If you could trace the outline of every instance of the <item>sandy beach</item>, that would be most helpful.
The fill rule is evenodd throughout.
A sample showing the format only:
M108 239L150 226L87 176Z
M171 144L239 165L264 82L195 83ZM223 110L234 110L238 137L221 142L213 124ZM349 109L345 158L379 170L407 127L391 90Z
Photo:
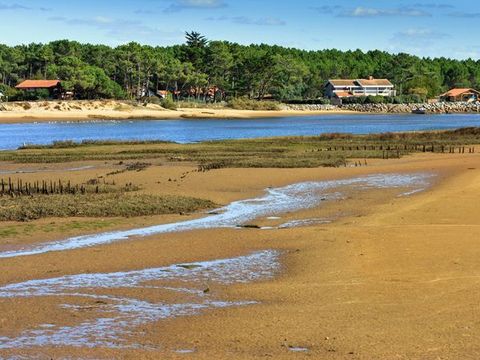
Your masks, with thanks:
M264 111L206 108L187 108L175 110L167 110L158 105L151 104L135 106L126 103L110 100L100 100L96 101L64 101L4 103L5 110L0 112L0 124L15 123L78 121L107 120L180 119L247 119L258 118L336 114L355 114L358 112L343 110L308 111L292 110Z
M280 214L275 218L258 218L254 224L264 227L295 220L331 219L332 223L311 223L306 226L281 229L209 229L156 235L104 245L30 256L1 259L0 293L5 293L4 286L35 279L59 278L66 275L126 272L172 265L233 258L263 251L278 251L278 267L271 278L245 283L222 284L203 280L194 286L197 290L208 289L207 299L231 302L254 302L249 305L207 309L191 316L178 316L144 323L127 334L122 334L134 348L65 346L59 334L55 345L0 348L1 356L20 356L142 359L173 358L209 359L214 358L247 359L257 358L388 359L444 359L475 358L480 355L477 323L480 318L476 307L480 298L477 266L479 251L476 243L480 235L477 209L480 179L479 154L419 154L395 160L372 160L368 167L297 169L225 169L192 174L181 180L181 175L194 168L187 164L183 166L153 166L141 172L115 175L118 183L126 180L141 183L146 192L191 195L212 200L219 205L260 196L270 187L275 188L305 181L322 181L388 173L408 174L422 172L436 175L425 192L399 197L395 189L373 189L362 192L346 189L344 200L328 202L318 207ZM0 297L2 338L0 345L8 343L5 337L20 341L28 329L47 329L45 323L69 327L87 323L100 315L109 301L68 296ZM102 228L72 228L62 226L74 220L85 224L94 219L46 219L27 224L5 223L0 227L17 226L17 235L0 237L2 249L60 239L70 236L172 222L199 217L194 214L107 220ZM63 170L88 165L92 167L82 171L61 170L58 165L43 165L43 171L53 171L54 176L79 181L117 169L114 163L91 162L62 164ZM139 287L124 290L125 296L154 303L159 300L174 303L193 295ZM98 289L96 293L110 296L117 293L118 289ZM168 287L186 287L189 283L172 279ZM46 177L43 173L13 175L20 177ZM19 165L3 164L2 168L14 169ZM35 226L36 232L24 231L26 226Z

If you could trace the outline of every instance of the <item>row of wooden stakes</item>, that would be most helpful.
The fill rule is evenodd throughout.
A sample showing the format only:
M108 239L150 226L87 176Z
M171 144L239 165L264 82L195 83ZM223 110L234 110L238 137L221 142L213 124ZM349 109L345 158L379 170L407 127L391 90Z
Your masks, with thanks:
M387 146L381 145L368 145L346 146L331 146L323 149L319 149L316 151L388 151L399 152L403 151L407 152L409 151L422 152L445 153L475 153L475 147L458 146L440 145L435 145L433 144L429 145L424 144L420 145L394 145L396 146L388 145Z
M47 181L23 182L20 178L13 182L11 178L8 178L8 180L0 179L0 196L7 195L32 195L41 194L45 195L62 194L86 194L87 190L84 185L72 185L70 181L66 182L62 182L61 180L55 181ZM99 191L98 187L97 185L96 192Z

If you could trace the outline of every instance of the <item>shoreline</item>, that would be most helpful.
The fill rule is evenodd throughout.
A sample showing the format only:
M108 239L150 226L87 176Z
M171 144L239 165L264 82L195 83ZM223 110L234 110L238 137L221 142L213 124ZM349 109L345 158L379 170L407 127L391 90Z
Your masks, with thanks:
M0 112L0 125L15 124L58 123L70 123L74 122L81 123L95 122L126 121L140 121L201 120L241 120L270 119L290 117L353 115L360 117L365 116L379 116L383 115L396 116L408 115L415 116L423 116L409 113L364 112L345 110L320 110L316 111L304 110L275 110L271 111L216 109L197 109L164 110L163 112L141 111L135 113L129 112L78 113L64 112L20 113L10 113ZM428 114L437 116L446 115L474 115L479 113L467 112L446 114L442 113Z
M129 111L107 110L101 110L93 111L89 110L81 111L35 111L15 112L5 111L0 113L0 124L5 124L59 122L79 122L102 121L127 121L156 120L193 120L216 119L220 120L225 119L246 120L262 118L296 117L322 115L369 115L367 114L354 111L342 110L277 110L267 111L226 109L188 108L189 109L167 110L161 110L137 109Z
M171 120L238 119L250 120L248 119L292 117L342 115L415 115L411 112L420 106L426 108L428 115L457 114L480 114L480 105L474 103L470 104L458 103L445 103L428 105L416 104L402 104L398 105L380 104L357 104L347 105L343 107L316 105L285 105L281 110L241 110L226 108L211 108L207 107L195 108L180 108L176 110L169 110L155 104L142 104L123 101L109 100L74 100L72 101L45 101L0 103L0 124L38 123L51 122L79 122L102 121Z

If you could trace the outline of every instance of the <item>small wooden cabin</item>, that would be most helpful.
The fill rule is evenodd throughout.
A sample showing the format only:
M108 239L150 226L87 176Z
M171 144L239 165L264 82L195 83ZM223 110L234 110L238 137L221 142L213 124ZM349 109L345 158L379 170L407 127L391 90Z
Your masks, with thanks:
M60 80L25 80L16 86L16 90L17 89L25 91L48 90L51 98L62 98L62 86Z

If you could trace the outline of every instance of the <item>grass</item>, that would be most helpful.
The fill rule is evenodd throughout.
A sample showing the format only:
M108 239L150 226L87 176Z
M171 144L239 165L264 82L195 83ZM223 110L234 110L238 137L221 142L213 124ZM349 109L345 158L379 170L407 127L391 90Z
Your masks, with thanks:
M233 109L240 110L245 110L276 111L281 110L279 103L271 101L262 101L254 100L246 98L234 98L228 102L227 106Z
M393 158L423 151L431 151L432 145L436 151L446 150L450 146L463 146L473 144L480 144L480 128L467 128L458 130L446 131L407 133L389 133L373 135L326 134L314 137L295 137L220 141L181 145L167 142L143 141L138 142L88 141L80 143L68 142L55 143L49 146L28 146L16 151L0 152L0 161L10 161L20 163L55 163L77 161L107 160L116 161L132 161L147 163L152 160L160 160L164 162L192 162L198 165L201 170L208 170L225 167L258 168L290 168L330 166L344 166L350 159Z
M176 103L178 108L190 108L211 109L225 109L225 108L227 104L224 102L207 103L203 101L189 100L185 101L177 101Z
M63 218L72 217L126 217L189 213L203 209L211 208L215 205L211 201L187 197L175 196L134 195L123 193L118 194L112 193L105 194L69 195L44 195L28 197L0 197L0 221L30 221L42 218L55 217ZM8 235L13 230L2 229Z

